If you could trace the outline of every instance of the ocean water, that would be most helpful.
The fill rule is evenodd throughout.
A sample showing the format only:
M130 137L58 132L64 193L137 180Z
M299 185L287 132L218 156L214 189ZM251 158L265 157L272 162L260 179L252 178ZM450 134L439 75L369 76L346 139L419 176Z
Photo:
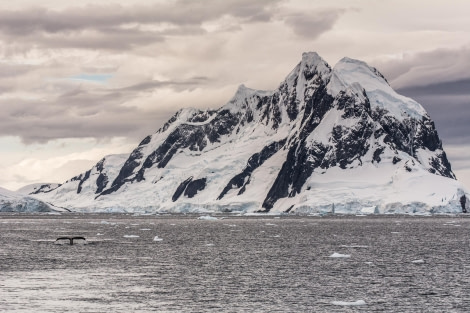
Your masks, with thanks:
M464 216L421 217L417 216L331 216L327 217L283 216L244 217L231 215L217 216L218 220L198 219L198 215L133 216L129 215L20 215L0 214L0 312L376 312L470 312L470 219ZM80 240L73 245L57 243L56 238L67 235L84 236L87 244Z

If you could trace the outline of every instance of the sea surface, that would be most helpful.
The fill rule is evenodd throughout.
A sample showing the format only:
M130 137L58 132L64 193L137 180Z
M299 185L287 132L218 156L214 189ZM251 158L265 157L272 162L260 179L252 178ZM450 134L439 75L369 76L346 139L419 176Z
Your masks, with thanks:
M48 215L0 214L0 312L470 312L470 219L463 215L449 216L254 216L214 215L217 219L196 215L163 215L135 216L122 214L90 215L71 214ZM73 246L66 241L56 239L62 236L85 236L87 241L77 240Z

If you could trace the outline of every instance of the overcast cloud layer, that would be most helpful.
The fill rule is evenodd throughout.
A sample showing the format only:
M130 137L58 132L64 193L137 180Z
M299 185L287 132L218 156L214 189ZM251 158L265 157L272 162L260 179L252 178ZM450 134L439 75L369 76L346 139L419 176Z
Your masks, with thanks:
M470 147L470 70L470 21L467 16L470 5L467 1L411 1L340 0L332 1L219 0L133 1L82 1L78 4L54 0L33 1L19 0L14 3L0 4L0 150L2 156L0 186L15 189L32 182L62 181L87 169L106 154L128 152L145 136L155 131L181 107L218 108L230 99L239 84L259 89L274 89L297 63L303 51L316 51L333 66L343 56L361 59L378 68L398 91L419 101L433 118L459 178L470 187L470 158L461 147Z

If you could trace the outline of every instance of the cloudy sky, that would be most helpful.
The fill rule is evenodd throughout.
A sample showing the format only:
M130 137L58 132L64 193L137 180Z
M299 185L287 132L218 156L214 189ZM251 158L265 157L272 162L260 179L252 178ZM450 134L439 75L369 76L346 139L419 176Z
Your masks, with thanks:
M84 0L77 2L58 0L17 0L0 2L0 186L14 190L27 184L39 182L62 182L87 169L107 154L128 153L147 135L154 132L177 110L182 107L217 108L226 103L240 84L257 89L274 89L300 60L303 51L316 51L332 66L344 56L363 60L376 67L384 74L395 89L421 103L433 118L457 177L470 188L470 19L468 15L470 4L467 0L332 0L328 1L310 0Z

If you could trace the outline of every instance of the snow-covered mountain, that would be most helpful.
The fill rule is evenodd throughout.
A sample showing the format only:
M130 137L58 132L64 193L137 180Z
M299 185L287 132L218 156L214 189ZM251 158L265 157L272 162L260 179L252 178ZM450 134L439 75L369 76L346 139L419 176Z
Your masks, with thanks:
M6 189L0 187L0 212L43 212L62 211L66 211L52 206L30 196L25 196L17 192L13 192Z
M144 139L130 155L107 156L88 171L47 192L38 192L35 196L61 207L79 211L126 211L153 212L160 211L183 212L205 211L282 212L378 212L463 212L469 207L463 186L455 179L433 122L420 104L396 93L377 70L360 61L344 58L332 69L317 53L303 53L300 61L275 91L259 91L240 86L233 98L218 110L181 109L160 130Z

